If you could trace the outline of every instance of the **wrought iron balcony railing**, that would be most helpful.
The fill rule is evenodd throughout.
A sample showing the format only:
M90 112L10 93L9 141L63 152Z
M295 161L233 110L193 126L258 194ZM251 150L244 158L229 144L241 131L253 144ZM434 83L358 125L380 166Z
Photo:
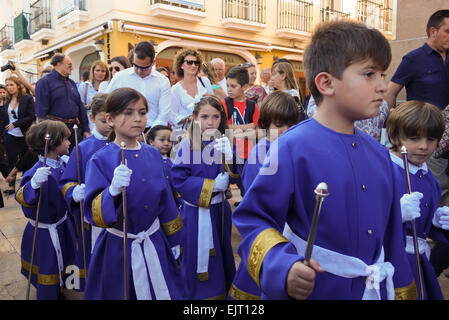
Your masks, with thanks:
M348 18L350 14L336 10L335 10L331 8L327 7L325 8L321 8L321 21L325 21L342 18Z
M223 8L223 19L234 18L262 24L266 24L266 0L222 0Z
M39 0L34 2L34 3L30 5L31 14L30 21L30 34L34 34L42 29L52 29L51 12L51 0Z
M4 25L0 30L0 51L3 51L8 49L12 49L13 47L14 28L12 26Z
M305 32L312 32L313 12L313 3L305 1L299 0L278 0L278 18L277 29L287 29Z

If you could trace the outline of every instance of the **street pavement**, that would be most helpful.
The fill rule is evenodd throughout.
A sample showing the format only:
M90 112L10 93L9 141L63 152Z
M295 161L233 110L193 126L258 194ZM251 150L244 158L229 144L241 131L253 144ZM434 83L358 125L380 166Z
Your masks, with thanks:
M20 255L22 234L27 222L27 220L22 213L20 205L16 202L13 195L7 199L4 195L5 207L0 209L0 300L24 300L26 297L27 279L20 273L21 265ZM231 239L237 267L240 262L240 258L237 253L237 248L241 240L241 238L237 230L233 226L232 239ZM444 295L445 300L449 300L449 279L442 274L438 279ZM234 185L230 185L233 196L229 201L234 210L234 203L241 200L239 189ZM78 293L71 290L64 290L64 294L68 300L78 300L82 299L82 293ZM30 299L36 300L36 289L31 285L30 295ZM7 189L7 185L2 180L0 187L2 191ZM17 181L17 186L19 185L19 181Z

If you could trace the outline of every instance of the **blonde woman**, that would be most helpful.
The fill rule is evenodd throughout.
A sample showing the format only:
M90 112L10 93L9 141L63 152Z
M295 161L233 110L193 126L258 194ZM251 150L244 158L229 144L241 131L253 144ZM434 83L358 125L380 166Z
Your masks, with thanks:
M110 77L110 72L106 63L102 61L98 60L92 64L89 75L89 80L79 86L78 89L81 99L85 106L90 105L93 97L99 92L100 84L104 81L109 81ZM95 125L90 119L91 110L87 110L89 121L89 127L91 131L94 129Z
M271 78L272 84L275 89L283 91L288 92L291 96L296 97L301 101L300 90L299 92L299 87L295 78L295 75L293 67L290 63L286 62L280 62L273 65Z
M216 96L221 100L225 99L228 96L218 83L218 78L214 68L210 62L204 62L202 65L202 70L199 75L199 76L203 77L203 76L208 78L210 82L212 87L213 93Z

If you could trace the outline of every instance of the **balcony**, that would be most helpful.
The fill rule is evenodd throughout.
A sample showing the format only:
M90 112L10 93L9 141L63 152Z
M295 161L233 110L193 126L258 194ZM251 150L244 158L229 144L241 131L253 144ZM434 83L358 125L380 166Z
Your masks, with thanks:
M266 28L266 0L222 0L223 9L222 24L224 28L246 31L261 32Z
M87 8L87 0L59 0L58 3L59 9L57 13L57 23L64 28L69 29L74 29L79 28L81 23L89 21L89 14Z
M313 3L299 0L278 0L277 7L277 13L278 11L277 20L278 18L277 24L276 35L283 38L306 40L310 39L312 30L313 14Z
M207 16L205 9L205 0L193 0L189 1L179 0L172 1L158 0L150 0L150 13L152 16L172 19L179 20L196 23L199 22Z
M11 59L15 58L16 54L16 51L14 50L13 43L14 33L14 29L12 26L4 25L0 30L0 57L4 58L5 59Z
M23 12L17 16L14 20L14 49L21 50L34 47L34 42L30 38L30 22L29 24L30 17L29 13Z
M31 4L30 8L31 12L30 25L30 36L32 40L37 41L48 40L54 37L56 31L53 29L51 17L51 0L40 0Z
M335 10L331 8L327 7L325 8L321 8L321 21L327 21L340 19L349 18L350 14L336 10Z

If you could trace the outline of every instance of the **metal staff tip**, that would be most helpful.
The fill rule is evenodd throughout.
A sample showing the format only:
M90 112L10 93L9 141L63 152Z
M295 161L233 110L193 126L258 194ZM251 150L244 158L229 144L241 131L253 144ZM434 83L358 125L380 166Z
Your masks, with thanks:
M120 146L123 150L125 147L125 142L123 141L120 143Z
M316 187L315 191L314 191L317 196L323 197L327 197L329 195L328 188L327 184L323 182Z
M78 129L78 126L75 124L73 127L74 130Z
M405 146L402 146L401 150L401 154L407 154L407 150Z

